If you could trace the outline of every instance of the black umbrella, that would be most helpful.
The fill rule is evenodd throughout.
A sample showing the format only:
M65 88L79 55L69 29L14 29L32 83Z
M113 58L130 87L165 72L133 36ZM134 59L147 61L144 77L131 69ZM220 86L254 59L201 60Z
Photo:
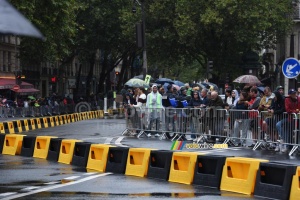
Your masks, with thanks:
M5 0L0 0L0 34L7 34L26 36L36 37L39 38L44 39L44 37L37 28L34 27L28 19L27 19L16 9Z
M163 85L165 83L174 84L174 83L171 79L165 78L160 78L156 80L155 83L162 84Z

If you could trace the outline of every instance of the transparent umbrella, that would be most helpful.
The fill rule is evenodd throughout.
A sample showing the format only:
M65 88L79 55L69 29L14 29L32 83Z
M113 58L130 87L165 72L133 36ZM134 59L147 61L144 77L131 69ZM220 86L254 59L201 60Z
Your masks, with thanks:
M140 87L149 88L149 84L148 84L144 81L140 79L133 78L133 79L128 80L125 84L126 86L131 87Z

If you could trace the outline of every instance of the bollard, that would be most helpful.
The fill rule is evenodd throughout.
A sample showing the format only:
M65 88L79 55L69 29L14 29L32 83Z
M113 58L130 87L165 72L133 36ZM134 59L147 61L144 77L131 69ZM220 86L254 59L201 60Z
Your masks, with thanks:
M107 110L107 97L105 97L104 100L104 114L108 113Z
M263 197L273 199L289 199L291 187L292 179L295 174L296 170L296 166L290 164L284 163L270 162L268 163L260 163L259 169L257 172L255 188L254 192L254 196Z
M124 174L126 169L126 165L129 148L125 147L109 147L109 150L107 159L106 172L110 172Z
M193 184L211 187L215 188L219 188L221 180L223 168L225 164L226 158L225 156L211 155L198 155L195 167L195 170Z
M160 179L164 180L168 180L169 176L170 169L173 151L163 150L151 150L150 155L148 168L148 172L147 177L150 178Z
M75 145L74 152L72 160L72 165L78 166L86 168L88 160L89 153L90 149L91 143L87 142L76 142Z
M20 155L22 156L31 157L33 156L34 148L35 146L36 136L24 136L23 139L21 151Z

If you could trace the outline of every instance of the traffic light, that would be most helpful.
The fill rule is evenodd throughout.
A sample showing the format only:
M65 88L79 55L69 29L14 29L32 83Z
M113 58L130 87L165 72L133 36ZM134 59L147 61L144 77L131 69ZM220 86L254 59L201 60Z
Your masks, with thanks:
M21 73L17 73L16 76L16 83L17 85L21 85L22 81L21 79L22 77Z
M211 72L213 71L213 61L208 61L208 71Z
M52 77L51 76L51 81L52 83L56 83L58 80L56 76Z

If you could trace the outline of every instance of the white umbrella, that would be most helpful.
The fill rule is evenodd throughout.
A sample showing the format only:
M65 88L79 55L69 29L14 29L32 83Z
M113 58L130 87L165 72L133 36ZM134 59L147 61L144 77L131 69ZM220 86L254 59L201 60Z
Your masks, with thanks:
M5 0L0 0L0 33L9 35L10 34L14 35L27 36L35 37L39 38L44 39L44 37L38 29L32 25L32 23L27 19L16 9Z

